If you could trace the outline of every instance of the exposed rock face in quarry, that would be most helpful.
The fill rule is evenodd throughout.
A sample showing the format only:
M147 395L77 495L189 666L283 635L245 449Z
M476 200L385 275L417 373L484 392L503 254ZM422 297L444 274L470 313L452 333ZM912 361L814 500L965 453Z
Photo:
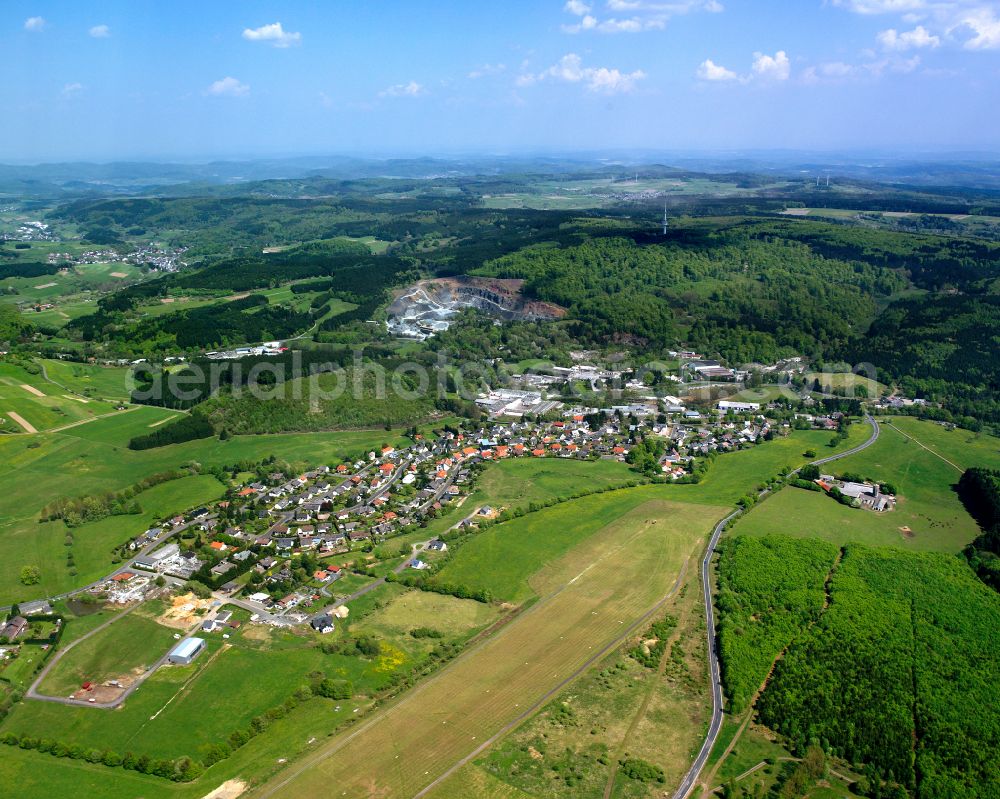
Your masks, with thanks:
M527 299L521 294L522 280L467 277L452 277L421 281L399 292L390 306L387 325L390 332L399 336L422 339L447 328L452 318L464 308L475 308L496 318L507 320L544 320L561 318L566 310L554 304Z

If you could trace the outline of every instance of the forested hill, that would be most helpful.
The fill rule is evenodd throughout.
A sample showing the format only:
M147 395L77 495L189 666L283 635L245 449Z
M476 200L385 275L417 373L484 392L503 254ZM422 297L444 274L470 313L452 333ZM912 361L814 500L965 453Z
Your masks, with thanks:
M161 230L172 246L188 245L192 266L177 274L147 281L102 298L95 311L64 323L66 337L131 355L223 346L308 333L323 342L372 339L357 323L376 318L391 289L421 277L469 274L523 278L528 295L568 307L569 316L553 326L578 345L629 349L645 357L660 357L666 349L688 347L733 365L803 354L817 362L869 362L907 393L942 402L953 417L1000 422L1000 361L990 356L1000 333L1000 245L982 239L893 230L858 219L835 221L774 215L773 210L808 191L812 200L832 199L815 189L767 183L738 189L758 195L670 195L671 207L697 214L730 213L735 215L674 217L662 236L656 213L641 199L573 211L488 206L490 202L532 189L527 176L498 175L464 180L308 181L309 191L329 191L330 195L302 197L262 196L83 200L62 206L50 215L99 240L129 242ZM229 300L228 305L149 312L161 299L190 294ZM873 208L892 205L894 191L847 193L839 199ZM297 293L309 282L309 296L274 301L240 297L294 284ZM260 184L254 190L295 191L295 185ZM612 181L600 191L616 191Z
M879 300L907 287L904 275L885 266L826 257L797 241L757 234L750 226L719 230L695 245L673 241L641 245L626 238L594 239L572 247L537 246L486 263L479 273L526 280L526 289L532 296L569 307L577 334L594 342L623 334L647 342L687 341L698 350L716 354L732 362L769 361L799 352L819 356L842 352L875 318Z
M766 676L772 660L778 661L756 708L762 722L783 736L795 752L804 752L811 742L866 768L861 795L926 799L993 799L1000 784L1000 708L994 698L1000 674L1000 598L954 556L849 545L842 551L823 541L738 537L726 542L720 563L720 646L726 690L733 702L745 701Z

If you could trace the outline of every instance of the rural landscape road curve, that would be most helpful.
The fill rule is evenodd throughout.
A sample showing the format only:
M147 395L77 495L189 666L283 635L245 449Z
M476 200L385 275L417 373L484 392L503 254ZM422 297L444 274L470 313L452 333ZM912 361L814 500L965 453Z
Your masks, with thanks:
M717 524L709 541L701 566L704 601L705 605L709 660L709 670L712 694L712 715L706 737L694 762L675 793L672 799L685 799L691 792L715 745L723 720L723 699L715 630L714 610L710 577L711 562L719 539L728 524L742 514L743 510L736 510ZM872 428L871 435L864 443L840 453L813 461L813 465L822 465L860 452L874 444L880 433L879 423L868 414L864 419Z

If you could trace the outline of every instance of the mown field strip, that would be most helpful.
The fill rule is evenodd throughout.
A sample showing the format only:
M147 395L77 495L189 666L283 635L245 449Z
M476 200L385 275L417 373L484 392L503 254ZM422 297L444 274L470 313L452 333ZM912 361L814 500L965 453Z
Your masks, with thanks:
M33 386L26 384L21 384L20 386L21 388L38 397L45 397L46 395L41 391Z
M290 797L320 795L332 785L342 797L413 797L452 770L487 741L523 717L584 668L670 593L685 559L695 553L711 522L725 514L725 509L652 500L638 505L544 570L543 582L550 591L524 614L361 727L334 739L319 751L261 788L256 795Z
M28 433L35 433L37 432L36 428L17 413L13 411L6 411L7 415L14 421L20 425Z

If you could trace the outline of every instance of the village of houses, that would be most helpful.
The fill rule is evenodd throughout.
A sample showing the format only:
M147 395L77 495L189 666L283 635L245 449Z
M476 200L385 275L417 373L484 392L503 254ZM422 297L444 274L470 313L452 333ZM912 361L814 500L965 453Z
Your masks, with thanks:
M348 614L348 603L380 585L390 572L432 572L446 555L450 538L473 531L483 520L495 518L501 508L481 507L452 510L471 495L477 473L492 461L521 458L553 458L627 460L632 443L650 435L664 439L666 449L659 462L662 479L676 481L688 477L697 459L756 445L772 435L785 435L792 426L837 431L841 414L790 413L784 406L721 399L707 412L686 408L677 397L650 397L607 408L567 407L544 396L545 385L535 381L531 389L499 389L480 396L477 401L492 421L464 432L448 428L433 439L414 433L409 446L385 446L352 463L324 465L295 476L276 471L233 490L230 499L181 514L145 531L127 545L133 557L123 566L86 590L112 603L129 606L167 588L183 592L199 582L211 599L204 606L213 610L170 651L165 662L188 663L200 653L204 638L234 625L232 607L249 612L249 622L283 627L309 624L317 633L330 633ZM880 491L878 484L850 482L823 474L815 482L828 493L835 488L865 510L880 512L894 509L896 498ZM561 377L597 381L615 376L584 367ZM10 619L3 631L12 645L27 626L23 617ZM419 531L444 513L453 524L423 539ZM389 559L391 568L375 576L380 557ZM392 547L392 539L404 536L406 544ZM46 613L46 602L31 611Z
M503 417L473 432L446 431L432 441L417 435L409 447L386 447L354 463L322 466L295 477L278 472L236 490L233 507L199 508L144 533L129 544L138 555L100 586L113 602L133 602L151 587L157 574L180 582L206 577L219 595L254 612L256 620L273 624L300 624L317 615L325 620L352 596L336 590L337 580L358 568L358 556L398 536L421 530L421 525L462 503L471 493L477 472L488 462L512 458L558 458L626 460L632 441L647 435L660 436L668 443L659 465L666 480L686 478L695 458L754 445L770 434L775 422L762 415L758 404L722 401L716 404L717 419L703 420L700 413L673 407L668 415L637 404L606 409L602 423L592 427L582 409L572 409L564 418L542 422ZM447 548L446 541L432 538L418 543L397 569L428 570ZM454 528L475 526L477 519L494 517L499 508L468 508L454 514ZM837 418L806 416L809 425L836 431ZM293 565L303 557L313 568L305 580L296 580ZM249 517L251 522L227 523L225 519Z

